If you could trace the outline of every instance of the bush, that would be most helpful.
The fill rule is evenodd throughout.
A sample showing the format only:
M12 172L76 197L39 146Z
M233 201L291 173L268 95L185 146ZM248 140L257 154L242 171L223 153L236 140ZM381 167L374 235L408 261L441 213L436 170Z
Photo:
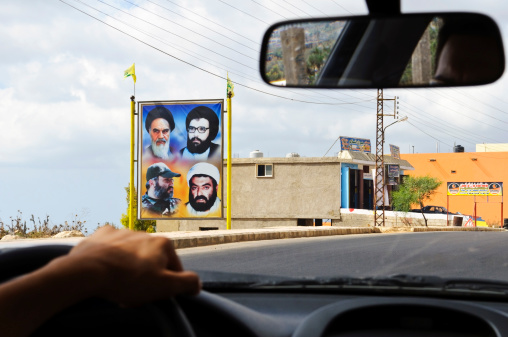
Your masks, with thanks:
M86 236L88 234L86 229L84 227L85 221L79 218L78 214L74 215L70 225L67 220L62 224L53 226L50 224L49 215L42 219L38 217L36 222L35 216L32 214L30 220L33 224L33 228L27 225L27 221L22 219L22 212L18 210L18 214L14 218L10 216L11 224L6 224L0 218L0 238L6 235L16 235L25 238L48 238L61 232L74 230L79 231Z

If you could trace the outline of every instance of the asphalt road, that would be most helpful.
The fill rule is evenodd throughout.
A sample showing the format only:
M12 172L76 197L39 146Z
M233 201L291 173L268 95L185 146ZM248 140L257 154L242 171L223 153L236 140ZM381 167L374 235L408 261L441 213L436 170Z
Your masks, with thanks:
M355 277L374 276L385 276L393 274L429 275L445 277L466 277L503 280L508 281L508 232L430 232L422 233L350 235L325 237L276 240L228 244L178 250L186 269L284 276L289 277L322 276L351 276Z

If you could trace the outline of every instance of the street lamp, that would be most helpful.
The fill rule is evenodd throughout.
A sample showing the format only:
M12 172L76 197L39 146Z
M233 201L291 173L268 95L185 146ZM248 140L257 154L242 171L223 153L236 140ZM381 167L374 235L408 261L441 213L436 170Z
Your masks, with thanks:
M403 122L408 120L408 116L405 116L401 118L390 124L385 127L384 127L383 132L383 134L385 130L390 126L399 122Z
M390 126L395 124L399 122L403 122L408 120L408 116L405 116L401 118L390 124L383 128L383 135L382 133L383 145L385 141L384 137L385 131L389 126Z

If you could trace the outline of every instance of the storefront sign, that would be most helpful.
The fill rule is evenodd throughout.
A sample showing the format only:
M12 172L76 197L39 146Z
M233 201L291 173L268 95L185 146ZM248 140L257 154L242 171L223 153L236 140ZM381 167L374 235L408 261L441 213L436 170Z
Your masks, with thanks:
M343 151L361 152L370 153L371 151L371 143L369 139L356 138L348 137L340 137L341 149Z
M447 182L447 195L457 196L461 195L462 196L468 195L467 196L503 196L503 182Z
M400 148L397 146L390 144L390 152L392 157L396 159L400 159Z

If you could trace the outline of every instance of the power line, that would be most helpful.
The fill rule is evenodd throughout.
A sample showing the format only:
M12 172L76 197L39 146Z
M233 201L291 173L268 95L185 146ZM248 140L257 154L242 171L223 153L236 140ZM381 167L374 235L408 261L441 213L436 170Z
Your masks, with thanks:
M453 146L451 145L446 143L431 135L422 130L410 122L408 120L407 123L411 125L421 132L434 139L442 143L451 147Z
M287 19L286 17L277 12L276 12L273 10L254 0L251 0L251 1L264 8L280 16L285 19Z
M479 100L476 101L504 114L508 114L508 112L502 110L483 101ZM451 89L464 96L468 98L470 98L470 96L464 93L463 93L455 88L451 88ZM508 103L507 103L503 101L499 98L487 92L484 92L495 98L506 104L508 104Z
M196 58L206 63L210 64L199 57L192 55L184 51L173 45L168 44L164 41L159 38L152 35L129 24L122 20L112 17L113 19L118 21L133 29L134 29L152 37L167 45L180 51L186 54ZM226 72L229 71L233 74L235 74L241 77L246 78L259 83L265 83L246 75L245 73L239 72L247 76L242 76L235 72L230 71L227 67L219 63L218 64L225 68L221 69ZM337 98L318 92L319 95L325 97L340 101L345 102L344 100ZM298 93L298 95L312 98L316 99L315 97L307 94ZM145 22L147 21L129 13L125 13L136 18L141 21ZM286 91L291 92L296 94L293 90L285 89ZM345 94L348 96L358 99L357 97ZM87 5L88 7L98 10L91 6ZM325 103L323 101L319 100L317 100L321 103ZM256 70L256 69L248 67L249 69ZM364 102L371 101L369 100L364 100ZM159 25L155 27L160 28ZM353 111L358 111L357 109ZM358 105L362 107L364 106ZM79 1L81 0L74 0ZM98 1L102 2L101 0ZM99 11L99 12L104 13L100 11ZM209 58L206 59L210 60Z
M200 47L208 51L216 54L237 63L249 68L256 70L255 69L243 63L239 62L234 59L228 57L212 50L197 43L185 37L179 35L175 33L163 28L144 19L142 19L127 12L112 5L108 4L101 0L97 0L100 2L117 10L135 18L155 27L160 29L168 33L176 36L190 43ZM93 7L86 4L79 0L76 0L102 13L103 14L111 17L111 16ZM235 50L211 39L204 37L222 46L234 51ZM241 54L255 60L255 59L247 55L240 53ZM199 35L205 37L201 34L197 33L193 31L195 33ZM171 22L173 21L163 18L166 20ZM181 25L178 26L182 27Z
M407 103L404 104L405 109L407 109L414 112L414 113L418 114L418 112L411 109L409 108L412 107L420 111L421 112L425 113L427 117L430 117L440 124L434 124L429 122L431 121L425 121L428 123L432 124L434 128L442 129L442 125L443 121L442 119L434 116L418 108L417 107ZM459 130L457 131L463 130L463 132L470 135L474 135L479 138L483 138L487 140L491 140L495 142L497 142L497 141L491 138L481 135L475 134L463 128L458 128L455 124L453 130ZM406 111L406 113L410 115L415 118L420 119L420 118ZM460 138L460 136L452 135L452 136L456 138Z
M300 16L287 8L275 2L272 2L272 4L274 4L285 10L289 12L297 17L301 17Z
M330 16L319 9L312 5L306 1L304 0L300 0L309 6L313 8L322 14L326 16Z
M472 107L470 106L472 105L467 105L459 101L456 101L453 97L453 101L457 104L465 107L471 110L482 113L484 115L503 123L508 124L508 122L502 120L490 115L483 111L481 111ZM452 100L452 98L445 96L441 93L431 89L431 91L446 99ZM475 100L475 102L480 102L477 100Z
M229 4L222 0L216 0L225 4L226 5L231 7L237 10L238 11L242 12L242 13L251 17L259 21L268 25L269 23L250 14Z
M183 9L201 18L218 26L226 30L230 33L235 34L252 42L258 45L259 47L260 43L249 38L232 30L231 29L220 24L208 18L182 6L170 0L165 0L168 2L173 4L178 7Z
M313 17L311 15L299 8L295 6L286 0L281 0L287 3L289 5L302 12L308 16L309 16Z
M102 20L72 5L63 0L58 0L61 2L98 21L122 33L123 34L128 36L137 41L154 49L183 63L207 73L220 79L227 80L227 78L216 74L203 68L193 64L175 56L140 39L114 26L109 24ZM231 81L235 84L249 89L258 92L266 94L272 96L296 102L312 104L323 105L343 105L356 104L359 102L339 103L326 103L313 102L295 99L290 98L266 92L243 84L235 81Z
M332 0L331 1L344 10L350 14L354 14L348 10L344 7L338 3L336 2L338 1Z
M413 94L414 94L423 98L433 103L435 103L451 111L470 119L474 120L478 122L489 126L503 131L507 131L505 130L487 123L480 120L466 115L459 112L455 110L445 106L435 101L431 100L426 97L413 92ZM409 90L407 90L411 92L413 91Z
M146 1L151 3L170 12L187 20L192 22L193 23L213 32L226 38L234 42L252 50L258 52L258 50L251 47L247 45L232 38L215 30L196 21L186 17L166 7L156 3L150 0L146 0ZM129 1L125 0L123 0L127 2Z

